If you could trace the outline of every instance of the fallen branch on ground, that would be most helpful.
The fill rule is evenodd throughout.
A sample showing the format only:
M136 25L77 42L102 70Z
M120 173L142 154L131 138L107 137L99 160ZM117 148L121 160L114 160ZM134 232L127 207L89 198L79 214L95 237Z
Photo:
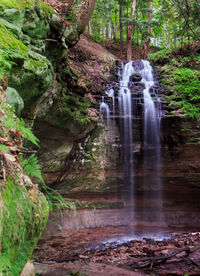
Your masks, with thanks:
M191 253L195 252L196 250L200 249L200 245L190 248L191 247L185 247L177 250L166 256L162 256L150 258L146 258L140 261L145 263L139 264L136 263L131 266L133 269L137 269L144 268L150 266L152 268L154 266L159 265L159 264L164 262L177 255L182 252L184 252L188 255L187 256Z

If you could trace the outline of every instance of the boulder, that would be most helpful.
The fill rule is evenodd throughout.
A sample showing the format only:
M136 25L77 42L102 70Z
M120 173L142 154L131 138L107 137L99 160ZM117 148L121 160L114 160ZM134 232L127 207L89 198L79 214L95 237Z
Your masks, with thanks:
M23 100L19 94L14 88L8 87L6 91L5 92L6 97L7 99L7 103L14 107L16 112L18 113L16 114L20 114L20 113L24 107L24 103Z
M131 77L130 76L130 81L133 82L140 82L142 79L142 77L140 73L133 73Z

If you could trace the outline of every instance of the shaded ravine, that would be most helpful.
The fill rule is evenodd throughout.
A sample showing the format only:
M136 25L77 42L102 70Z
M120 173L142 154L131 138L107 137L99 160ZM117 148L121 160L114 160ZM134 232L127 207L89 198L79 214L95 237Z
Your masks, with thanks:
M86 207L76 211L76 215L72 212L53 212L50 216L46 229L35 253L40 264L36 265L38 271L42 270L41 275L64 275L75 267L75 262L79 262L79 269L83 268L85 260L93 267L93 262L102 262L104 267L101 267L102 274L92 271L87 275L113 275L112 268L108 274L104 263L110 262L114 266L127 265L138 257L137 245L141 243L141 255L148 253L148 244L152 244L153 251L157 245L168 248L184 246L185 237L179 234L173 238L172 232L198 231L200 223L200 206L199 202L200 192L197 179L188 179L181 175L165 174L162 164L160 135L161 129L161 101L156 88L157 83L154 79L152 69L147 61L135 61L127 64L122 64L119 70L119 81L114 84L108 85L103 96L100 109L101 121L104 120L107 139L107 158L112 160L111 165L120 160L117 167L111 166L106 170L107 188L101 192L78 192L66 193L67 197L78 199L102 206L92 209ZM192 238L196 239L194 245L199 239L199 233L190 233L189 241L193 247ZM114 275L126 275L124 271L116 271ZM118 249L118 261L112 261ZM186 272L194 268L190 266ZM127 271L128 275L135 272ZM128 77L123 75L128 72ZM178 270L183 271L182 267Z

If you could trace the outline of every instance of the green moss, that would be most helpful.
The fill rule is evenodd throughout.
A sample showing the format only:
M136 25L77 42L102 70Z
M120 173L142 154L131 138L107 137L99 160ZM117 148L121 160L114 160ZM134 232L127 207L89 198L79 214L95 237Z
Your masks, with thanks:
M56 13L54 9L46 3L42 1L39 1L40 12L40 16L43 17L48 17L53 14Z
M92 124L92 120L89 118L88 113L88 109L90 106L90 101L86 98L81 97L68 92L69 94L64 96L63 98L59 98L54 104L47 115L47 119L50 123L54 125L58 125L59 127L69 129L67 130L71 133L68 135L76 136L76 139L80 138L85 136L86 133L93 129L94 125Z
M200 99L200 59L198 55L190 52L191 51L186 51L186 56L183 57L183 52L179 53L178 51L172 53L168 50L163 50L149 56L151 60L154 64L159 64L163 65L160 69L161 84L165 87L166 101L167 101L171 116L172 115L178 115L188 117L195 119L199 119L200 107L199 103Z
M170 60L170 56L171 52L170 54L171 51L168 49L163 49L159 51L152 54L148 55L148 57L152 63L153 62L155 64L162 64L168 62Z
M9 82L10 86L15 88L20 94L24 101L26 107L30 106L37 98L45 92L52 83L53 73L53 68L51 64L47 58L32 51L29 51L29 57L24 61L23 68L13 67L13 68L9 77Z
M4 0L0 0L0 6L3 10L8 9L12 9L12 8L20 10L28 9L33 8L37 5L42 9L45 14L51 13L55 13L55 12L52 7L51 7L47 4L42 1L36 0Z
M20 53L22 53L27 56L28 54L28 48L20 41L1 23L0 24L0 49L14 49Z
M8 0L10 1L6 0L0 0L0 7L2 7L4 9L13 8L17 9L22 10L26 8L30 8L34 6L35 2L35 0Z
M162 82L164 85L168 94L173 94L166 98L170 108L175 109L179 109L178 113L198 120L199 116L200 108L198 104L200 99L200 72L196 70L193 70L189 68L177 68L171 65L165 65L162 69ZM173 111L172 114L176 113L176 111Z
M24 265L30 258L37 241L40 236L48 218L48 205L46 199L41 193L37 193L35 202L31 197L26 188L13 183L14 182L8 179L2 191L1 198L1 209L0 218L1 224L0 239L2 248L0 256L0 272L4 275L19 275Z

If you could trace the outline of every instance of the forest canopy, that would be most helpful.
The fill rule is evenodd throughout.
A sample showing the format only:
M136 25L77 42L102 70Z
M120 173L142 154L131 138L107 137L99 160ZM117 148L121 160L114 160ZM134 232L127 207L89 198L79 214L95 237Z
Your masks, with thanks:
M97 0L93 16L88 26L88 30L97 40L108 39L118 40L122 42L128 41L127 31L130 25L132 26L131 39L133 45L138 45L143 46L147 41L152 46L162 48L174 49L178 47L182 47L190 44L194 41L199 39L200 33L200 4L199 0L137 0ZM133 4L135 5L134 10L133 9Z

